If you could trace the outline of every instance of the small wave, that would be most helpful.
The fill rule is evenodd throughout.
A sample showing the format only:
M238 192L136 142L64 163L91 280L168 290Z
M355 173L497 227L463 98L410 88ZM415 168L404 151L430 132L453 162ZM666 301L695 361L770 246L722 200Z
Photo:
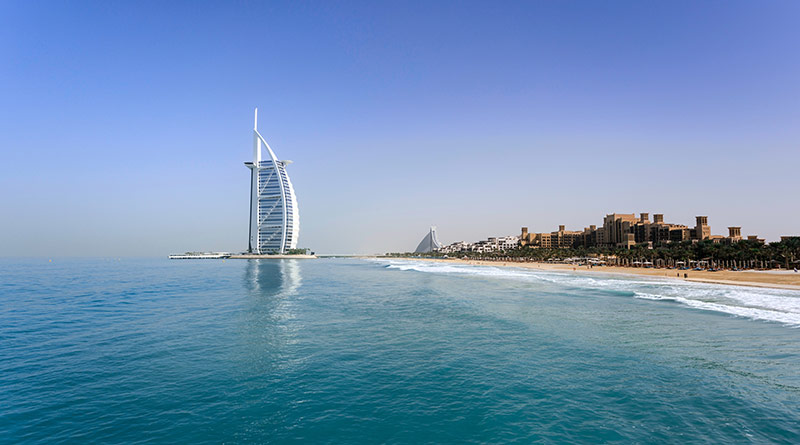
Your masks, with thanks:
M640 292L634 292L634 297L637 298L651 300L659 301L663 300L676 301L676 297L670 297L662 295Z
M519 280L528 282L589 289L600 289L616 292L622 292L644 300L677 302L696 309L715 311L752 319L776 322L794 326L800 326L800 292L796 291L692 282L671 279L631 277L593 272L592 276L576 273L508 267L468 265L424 261L404 260L377 260L371 260L383 263L385 268L393 270Z

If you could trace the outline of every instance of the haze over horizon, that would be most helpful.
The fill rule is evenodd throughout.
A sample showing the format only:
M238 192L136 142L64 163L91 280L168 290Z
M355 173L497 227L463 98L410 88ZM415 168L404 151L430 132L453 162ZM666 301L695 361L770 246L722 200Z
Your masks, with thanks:
M490 236L518 234L520 226L550 232L563 223L569 231L600 223L605 213L664 213L666 221L694 226L694 215L708 215L713 234L726 234L729 225L774 242L781 235L800 235L797 170L800 163L800 27L800 4L793 2L573 2L492 4L477 2L200 4L191 2L71 3L4 2L0 8L0 142L0 206L0 256L158 256L190 250L240 251L247 248L249 172L243 163L252 157L252 109L259 107L259 129L279 157L295 161L287 169L297 191L301 219L300 245L322 253L375 253L413 250L432 224L437 226L441 242L474 241Z

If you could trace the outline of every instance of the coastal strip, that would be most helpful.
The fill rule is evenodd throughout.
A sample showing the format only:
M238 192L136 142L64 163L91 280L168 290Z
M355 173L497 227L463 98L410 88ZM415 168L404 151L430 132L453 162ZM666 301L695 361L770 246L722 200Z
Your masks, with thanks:
M314 259L319 258L313 254L241 254L219 253L186 253L184 254L172 254L167 257L172 260L183 259L219 259L223 260L228 259Z
M800 273L789 271L778 272L774 271L713 271L679 270L675 269L609 266L575 266L567 264L536 262L525 262L458 259L452 258L448 259L416 257L409 258L391 257L380 257L385 259L412 261L426 261L467 265L484 266L514 267L537 270L547 270L560 272L646 276L723 285L729 285L768 288L800 291Z
M269 255L249 254L236 254L229 257L231 259L263 259L267 260L272 259L314 259L319 258L315 255L305 254L273 254Z

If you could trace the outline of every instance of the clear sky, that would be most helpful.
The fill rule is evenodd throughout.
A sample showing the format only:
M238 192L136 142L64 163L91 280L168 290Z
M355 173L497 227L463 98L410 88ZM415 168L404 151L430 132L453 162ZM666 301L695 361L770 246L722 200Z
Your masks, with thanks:
M744 233L771 239L800 232L800 8L796 1L698 1L354 2L5 2L0 6L0 255L161 255L189 250L243 250L247 246L249 170L242 164L252 156L252 108L259 107L260 129L280 158L296 161L288 169L296 188L301 214L300 245L324 253L370 253L413 249L432 223L445 243L518 233L522 225L548 232L561 223L574 230L600 223L607 212L664 213L666 221L693 225L695 215L708 215L713 234L725 234L728 225L741 225Z

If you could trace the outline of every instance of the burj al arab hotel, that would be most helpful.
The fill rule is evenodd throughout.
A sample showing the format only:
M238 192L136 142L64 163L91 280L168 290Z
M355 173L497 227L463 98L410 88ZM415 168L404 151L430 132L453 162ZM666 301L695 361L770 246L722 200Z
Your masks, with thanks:
M248 253L257 254L284 254L287 250L296 248L299 232L299 216L296 195L290 179L284 168L293 161L278 160L270 146L258 131L257 126L258 115L255 109L253 161L244 163L251 170L251 197ZM268 156L262 158L262 145Z

